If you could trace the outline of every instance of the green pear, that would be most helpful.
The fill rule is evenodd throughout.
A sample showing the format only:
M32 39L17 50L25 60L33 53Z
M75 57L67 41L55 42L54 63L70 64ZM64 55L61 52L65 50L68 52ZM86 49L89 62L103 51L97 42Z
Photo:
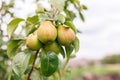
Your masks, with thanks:
M52 51L56 53L57 54L61 53L60 52L60 48L61 49L59 44L58 43L54 41L55 42L51 42L49 43L44 46L44 50L48 51Z
M44 23L43 21L37 31L37 35L39 40L43 43L45 43L50 42L55 40L57 36L57 30L55 26L49 21L44 21Z
M75 34L73 30L71 28L62 26L61 24L59 27L58 25L58 38L57 38L59 43L63 45L68 45L72 42L73 42L75 38Z
M29 49L34 50L39 50L42 46L42 45L38 38L37 39L37 35L34 33L32 34L31 34L27 37L26 44Z

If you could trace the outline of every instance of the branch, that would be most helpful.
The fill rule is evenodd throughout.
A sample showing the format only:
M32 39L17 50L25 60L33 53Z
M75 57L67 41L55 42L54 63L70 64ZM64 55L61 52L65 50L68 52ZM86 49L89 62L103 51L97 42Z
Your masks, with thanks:
M27 80L31 80L30 77L32 73L35 63L35 62L37 58L37 56L39 52L39 50L37 50L34 56L34 61L33 59L32 67L29 73L28 74Z
M52 11L53 13L52 17L54 20L56 13L57 15L58 10L53 6L50 7L52 7Z
M61 80L63 80L65 76L66 68L69 61L69 59L67 59L63 65L62 71L61 74Z

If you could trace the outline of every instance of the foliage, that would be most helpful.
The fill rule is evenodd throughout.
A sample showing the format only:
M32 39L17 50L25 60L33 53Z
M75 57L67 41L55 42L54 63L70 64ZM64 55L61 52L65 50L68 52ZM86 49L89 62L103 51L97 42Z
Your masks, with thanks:
M58 59L58 58L54 52L52 52L48 51L47 53L43 53L43 55L41 57L41 71L44 76L49 76L55 72L58 67L58 62L59 64Z
M32 34L38 29L40 25L43 21L48 20L52 22L52 23L56 28L56 30L58 26L61 25L65 26L67 29L68 27L70 28L77 34L78 29L74 26L73 21L76 17L76 13L70 10L69 11L69 6L72 4L78 12L80 15L81 20L84 21L84 17L82 13L82 10L86 10L87 8L86 6L81 4L79 0L59 0L53 1L55 0L49 0L49 4L51 5L51 9L49 10L48 10L42 6L38 6L38 7L34 16L30 16L25 19L20 18L16 18L5 24L8 24L7 29L8 36L4 35L3 32L4 32L1 28L2 25L0 25L0 63L1 61L0 68L0 75L0 79L5 80L40 80L55 79L55 77L59 77L61 79L62 76L64 80L64 75L62 74L66 72L66 66L68 62L71 57L71 55L79 51L79 40L77 36L75 36L75 39L71 44L67 45L62 45L58 43L56 38L56 41L59 45L61 55L66 59L66 64L62 64L59 59L57 54L54 54L56 53L50 51L47 52L42 49L35 51L33 51L26 47L26 46L25 42L28 36L28 35ZM5 1L2 1L2 6L0 9L0 14L1 12L2 14L0 19L3 24L4 22L4 20L2 18L3 17L7 14L10 14L12 19L14 17L14 13L10 12L9 9L14 8L14 0L11 0L9 4L8 3L7 5ZM19 27L23 28L22 29L21 33L15 34L15 32L21 22L24 22L24 25ZM2 48L3 45L7 45L7 50ZM8 41L4 41L3 38L6 37L10 40ZM38 1L36 0L36 4L38 4ZM2 11L4 10L5 13L2 13ZM20 34L22 33L26 34L24 35Z
M119 64L120 62L120 55L119 54L117 55L118 54L115 55L107 56L101 60L102 63L107 64Z
M10 0L9 4L8 2L7 4L5 0L1 0L0 3L1 3L0 6L0 80L8 80L9 76L7 75L9 75L11 71L10 64L11 66L11 61L8 57L6 53L7 52L6 47L8 41L3 39L8 39L8 36L4 33L7 32L3 30L2 25L5 24L6 26L7 22L5 19L5 18L8 14L10 17L10 18L14 17L14 13L9 10L9 9L13 9L13 4L14 6L13 0Z

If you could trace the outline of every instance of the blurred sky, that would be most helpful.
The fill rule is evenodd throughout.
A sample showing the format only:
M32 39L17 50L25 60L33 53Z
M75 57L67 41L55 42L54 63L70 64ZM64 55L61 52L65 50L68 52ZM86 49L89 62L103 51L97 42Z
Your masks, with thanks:
M118 53L120 53L120 0L81 0L81 3L85 4L88 8L88 10L83 12L85 17L85 22L83 22L79 19L77 17L74 21L74 25L75 23L76 27L82 31L82 34L79 34L78 36L80 39L80 50L77 54L77 58L97 59L99 59L109 54ZM36 5L32 2L35 0L27 0L23 3L22 4L21 0L16 0L16 7L15 14L18 18L19 17L25 18L29 13L33 13L34 9L35 11ZM50 7L48 6L50 5L42 3L48 8ZM47 1L45 0L40 0L43 1ZM19 10L17 9L20 8Z
M83 33L79 35L81 42L81 47L79 53L78 52L79 57L83 58L99 59L109 54L111 54L120 53L120 0L81 0L81 2L87 5L89 9L87 10L89 11L84 12L85 18L86 19L85 23L79 22L78 20L74 21L76 22L76 26L79 26L79 29L82 30Z

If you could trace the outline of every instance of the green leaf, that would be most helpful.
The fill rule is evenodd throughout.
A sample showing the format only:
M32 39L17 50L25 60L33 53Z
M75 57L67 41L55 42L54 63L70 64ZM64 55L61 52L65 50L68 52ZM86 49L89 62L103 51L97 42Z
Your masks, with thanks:
M18 26L19 23L25 19L17 18L16 18L14 19L10 22L9 23L7 28L8 36L11 38L12 35Z
M73 23L70 21L66 21L64 24L68 26L76 33L77 33L77 30Z
M74 12L72 11L70 11L66 9L64 10L66 14L67 15L66 20L73 20L76 16Z
M14 73L13 75L12 73L12 78L9 80L14 80L12 79L17 80L22 80L22 77L19 76Z
M41 71L43 75L48 77L49 76L51 75L57 70L58 66L59 63L58 58L54 52L48 51L49 52L44 52L41 57Z
M79 13L80 17L82 21L85 21L83 14L80 12Z
M11 80L13 72L12 74L12 67L10 65L8 73L8 79L6 80Z
M33 17L29 17L26 19L26 23L27 23L25 27L25 31L27 36L31 33L35 31L39 23L39 17L37 16L31 16Z
M29 61L29 60L31 56L31 54L20 53L18 54L13 58L12 67L12 68L16 75L21 76L22 76L27 68Z
M28 17L26 21L28 25L29 24L34 25L38 23L39 23L39 19L38 16L31 16L33 17Z
M25 28L26 36L27 36L35 31L36 29L35 25L31 25L27 24Z
M51 18L52 14L51 12L46 13L48 12L39 14L38 15L40 21L49 20L54 20Z
M58 14L57 17L58 21L60 21L62 23L66 22L65 21L65 16L62 14Z
M56 8L60 11L63 11L65 5L65 1L67 0L50 0L51 5Z
M87 6L83 5L82 4L82 9L87 10L88 9Z
M63 57L64 59L65 57L65 52L63 47L61 45L60 47L60 52Z
M49 80L48 77L44 76L41 78L44 80Z
M80 46L80 42L78 38L76 37L73 43L74 49L75 47L75 52L78 52Z
M24 74L28 74L32 68L32 66L28 66L25 71Z
M80 7L78 8L81 8L81 5L80 0L73 0L74 4L78 4L76 5Z
M78 33L82 33L82 31L78 29L77 30Z
M66 54L68 59L69 59L71 54L72 54L74 48L73 45L67 45L66 47L65 45Z
M33 70L35 71L33 71L31 76L30 79L31 80L41 80L42 77L40 71L36 69ZM42 80L44 80L43 78ZM25 78L25 80L26 80L26 79Z
M44 13L45 10L42 4L41 3L37 4L36 14L37 13Z
M9 58L13 58L14 55L15 57L18 47L22 44L23 40L12 40L8 43L7 50L7 54Z

